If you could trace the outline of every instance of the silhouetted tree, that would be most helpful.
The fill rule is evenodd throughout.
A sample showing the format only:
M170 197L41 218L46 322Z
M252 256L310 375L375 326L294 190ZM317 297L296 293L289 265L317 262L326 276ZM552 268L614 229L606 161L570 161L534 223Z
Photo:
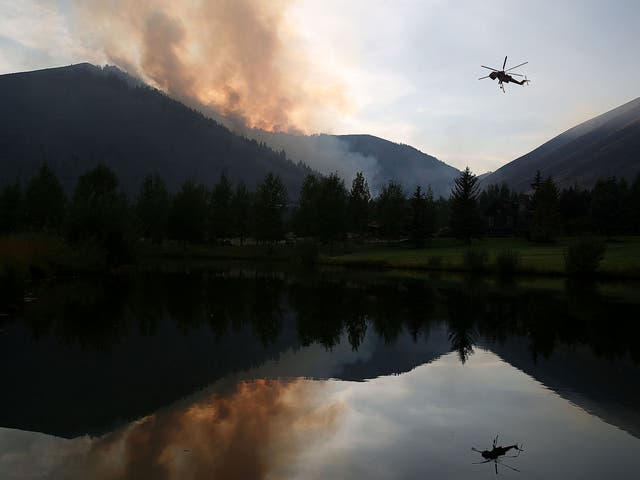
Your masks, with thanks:
M133 256L134 236L133 224L126 197L118 191L118 180L114 172L104 165L99 165L80 177L74 192L70 207L67 228L68 238L73 242L85 242L94 243L104 249L107 254L107 259L110 264L118 264L129 261Z
M539 188L543 181L542 176L540 170L536 170L536 172L533 180L530 186L532 190L535 194L535 191Z
M410 215L408 229L409 236L413 244L419 247L424 245L425 241L431 237L434 231L435 210L433 199L433 193L429 187L426 194L422 193L421 186L417 186L410 200Z
M319 178L313 174L309 174L304 178L300 191L298 205L293 215L293 225L296 235L304 237L315 236L317 232L316 226L317 224L319 187Z
M317 235L321 241L326 242L339 239L345 236L347 228L347 212L348 194L343 180L339 178L335 172L321 179L319 183L319 190L317 198Z
M353 180L351 189L349 193L348 202L348 209L349 229L354 233L361 235L366 233L371 215L371 196L367 182L362 172L357 172L355 179Z
M22 190L19 183L6 185L0 193L0 232L5 233L10 233L18 231L22 227L24 218L23 211L23 199Z
M591 193L591 212L595 228L600 233L609 237L616 233L620 233L624 231L623 222L626 217L625 212L627 206L625 202L628 191L626 182L623 180L618 181L615 177L604 180L598 180L595 185Z
M554 240L559 231L560 223L560 216L558 200L558 190L552 178L550 177L543 181L535 191L532 198L532 202L534 206L533 215L531 226L531 236L532 240L540 242L549 242Z
M450 219L452 231L455 236L464 240L469 243L472 238L479 235L481 227L481 219L478 210L478 191L477 178L468 167L455 180L455 184L450 197L451 216Z
M511 192L507 184L503 183L502 185L490 185L480 194L478 202L480 211L484 222L484 229L486 233L493 235L504 235L513 234L517 228L519 208L518 196L515 192Z
M203 184L196 185L193 181L187 180L173 198L170 212L169 223L169 229L173 238L183 242L203 242L206 236L207 228L208 202L208 193Z
M407 216L407 201L402 187L397 181L390 180L383 188L375 203L376 218L380 226L382 236L386 238L397 238L403 235Z
M210 210L209 219L211 238L220 239L230 238L233 234L233 225L231 204L233 195L233 191L232 186L225 174L222 174L218 182L213 189L210 200Z
M244 183L240 182L236 187L231 200L231 208L233 224L234 234L238 236L242 245L249 232L250 224L250 214L252 197L251 194Z
M284 235L284 225L283 216L287 208L288 200L287 190L279 176L274 175L270 173L258 187L255 194L253 206L253 223L254 237L260 241L276 241L282 239Z
M24 203L25 207L26 221L29 227L38 230L58 231L62 229L65 212L66 197L61 183L53 171L44 163L36 176L32 177L25 192Z
M169 216L171 205L171 200L166 186L162 179L158 176L153 176L149 175L144 180L139 192L135 207L136 214L140 225L140 232L144 238L150 239L155 243L161 243L167 234Z
M563 189L559 197L559 208L564 232L568 235L573 235L586 232L590 227L589 209L590 201L590 197L589 192L581 189L577 185Z

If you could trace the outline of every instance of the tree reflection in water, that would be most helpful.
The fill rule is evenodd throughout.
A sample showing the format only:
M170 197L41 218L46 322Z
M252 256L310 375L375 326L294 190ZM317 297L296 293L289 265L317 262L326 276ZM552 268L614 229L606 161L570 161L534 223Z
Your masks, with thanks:
M273 344L282 333L284 317L294 317L298 337L302 345L319 344L328 349L335 347L345 332L353 350L359 348L369 327L387 343L394 343L401 331L408 331L415 341L427 338L432 326L443 324L448 328L451 347L464 363L479 337L498 344L511 336L527 338L533 358L550 356L558 345L586 344L597 354L610 358L632 357L637 363L640 359L639 341L640 327L633 319L637 313L637 299L619 300L602 295L595 284L580 285L570 282L563 288L541 289L466 280L459 282L436 282L428 280L381 278L365 281L354 281L337 276L324 275L300 280L293 276L246 274L224 275L166 275L150 274L100 281L67 282L41 288L37 294L39 301L26 306L22 315L36 338L51 333L67 344L101 350L120 342L135 329L145 335L154 336L163 318L173 322L184 335L205 325L219 338L249 328L263 345Z

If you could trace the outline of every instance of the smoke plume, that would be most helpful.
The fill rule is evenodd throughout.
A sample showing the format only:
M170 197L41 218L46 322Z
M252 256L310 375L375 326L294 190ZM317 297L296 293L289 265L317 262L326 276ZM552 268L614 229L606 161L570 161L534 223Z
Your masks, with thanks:
M293 25L288 22L285 13L290 1L284 0L213 0L209 1L175 0L170 2L155 0L126 1L76 0L73 4L75 25L84 41L96 51L101 51L106 60L149 82L178 99L193 99L225 116L234 118L246 126L271 131L309 132L322 127L316 123L322 108L339 109L345 107L341 90L334 80L319 77L317 69L311 74L311 64L299 47Z

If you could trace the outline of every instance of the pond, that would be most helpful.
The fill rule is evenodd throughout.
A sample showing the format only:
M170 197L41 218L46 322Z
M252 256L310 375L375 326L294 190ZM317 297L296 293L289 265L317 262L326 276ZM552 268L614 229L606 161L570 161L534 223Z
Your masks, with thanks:
M584 479L633 477L640 462L640 295L635 285L575 284L559 280L521 279L509 282L461 277L337 272L306 274L230 269L200 273L144 273L96 279L59 281L36 287L21 312L0 317L0 357L3 367L0 419L0 478L96 479L224 479L487 478L495 477Z

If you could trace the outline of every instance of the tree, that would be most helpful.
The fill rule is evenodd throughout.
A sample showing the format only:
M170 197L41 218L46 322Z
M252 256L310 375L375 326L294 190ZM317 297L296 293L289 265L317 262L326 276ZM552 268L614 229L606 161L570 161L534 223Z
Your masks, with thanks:
M140 225L141 233L144 238L150 239L155 243L161 243L166 236L167 232L171 200L166 185L159 176L152 176L150 175L145 178L142 185L136 202L135 209Z
M400 184L396 181L390 180L383 188L376 201L376 216L379 223L382 235L386 238L398 238L403 234L407 216L406 207L406 198L403 190Z
M114 172L104 165L99 165L80 177L74 191L70 207L67 228L67 236L72 242L81 243L93 243L105 250L109 264L115 265L129 261L132 257L135 237L129 207L125 196L117 191L118 180Z
M570 236L577 234L586 232L590 226L589 210L590 200L590 195L588 191L580 189L577 185L563 189L560 195L558 204L563 227L565 233Z
M598 180L595 185L591 193L591 213L597 231L609 237L616 233L624 232L625 228L624 222L629 221L625 214L626 206L626 199L628 191L627 184L622 180L618 181L615 177L604 180Z
M430 238L434 233L435 213L435 207L433 199L433 194L430 188L428 188L426 194L422 193L421 187L417 186L410 201L410 216L408 228L410 238L416 247L423 246L426 240Z
M276 241L282 239L284 235L284 223L283 216L288 204L288 197L286 188L279 176L269 173L258 187L255 194L253 206L253 228L255 238L260 241Z
M238 236L242 245L249 232L250 222L250 214L252 197L251 194L244 183L240 182L236 187L231 200L231 215L233 223L233 228L234 234Z
M371 214L371 196L367 182L362 172L358 172L352 184L348 199L348 215L349 227L352 232L361 235L366 233Z
M44 230L57 231L61 230L65 213L66 197L61 183L53 171L52 171L45 162L41 167L37 175L31 179L25 192L25 205L26 221L29 227L39 230Z
M515 192L511 192L507 184L503 183L502 185L489 185L479 196L478 203L482 218L485 232L495 235L504 235L513 234L517 228L519 208L518 196Z
M233 223L232 218L231 203L233 195L233 191L232 186L225 174L222 174L219 181L214 187L211 195L209 220L210 226L210 231L212 238L219 239L230 238L233 234Z
M317 224L319 185L319 178L313 174L308 174L303 181L300 191L298 205L293 216L293 228L296 235L303 237L315 236L317 233Z
M173 238L184 243L189 242L197 243L205 241L207 229L208 201L208 193L203 184L195 184L192 180L187 180L183 184L173 199L170 211L169 224L169 229Z
M478 210L478 191L477 178L468 167L455 180L450 199L451 208L450 217L451 227L454 235L470 243L472 237L479 235L481 227L481 220Z
M22 227L23 221L23 199L22 190L19 183L16 183L5 186L0 193L0 233L10 233L18 231Z
M316 227L317 235L322 242L329 242L344 237L347 229L347 204L348 194L343 180L339 178L335 172L324 178L320 179L317 199L317 220Z
M535 194L535 191L539 188L543 181L542 176L540 170L536 170L536 172L533 180L530 186L532 190Z
M558 190L552 178L550 177L543 181L535 191L532 198L532 203L534 207L531 228L531 240L539 242L549 242L553 241L558 233L560 224L560 214L558 200Z

